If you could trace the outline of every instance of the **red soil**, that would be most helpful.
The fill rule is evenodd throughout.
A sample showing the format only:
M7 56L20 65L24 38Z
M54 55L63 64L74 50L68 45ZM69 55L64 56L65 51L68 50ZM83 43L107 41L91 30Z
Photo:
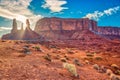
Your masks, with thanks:
M109 76L104 73L100 73L92 67L95 64L97 64L101 66L104 66L113 70L110 65L113 64L115 64L119 66L120 68L120 54L118 54L119 52L120 46L114 44L112 47L108 45L113 45L111 44L107 45L107 44L103 46L102 44L102 47L97 44L94 49L93 47L95 46L85 45L83 46L82 44L78 46L72 46L66 45L63 41L63 43L61 42L58 44L54 42L55 43L47 43L41 44L36 42L36 43L24 41L5 41L1 40L0 43L0 80L110 80ZM74 59L78 59L82 65L83 66L77 66L76 64L77 71L79 75L79 78L76 78L71 75L67 70L63 68L62 64L63 62L59 59L64 57L66 54L68 58L70 59L66 61L72 64ZM27 55L22 52L23 48L25 45L29 46L29 48L32 53ZM88 52L96 52L96 54L94 57L90 58L86 56L87 51ZM44 56L48 54L52 56L51 57L52 61L51 62L44 59ZM39 46L43 51L44 52L37 51L32 47ZM97 56L101 56L102 58L102 60L98 60L94 58ZM58 46L54 48L50 47L47 47L50 45L56 45ZM86 64L85 62L86 60L89 61L90 64ZM113 50L106 50L110 48ZM60 58L58 58L57 56L58 54ZM99 52L96 51L98 50ZM88 46L90 47L87 47Z

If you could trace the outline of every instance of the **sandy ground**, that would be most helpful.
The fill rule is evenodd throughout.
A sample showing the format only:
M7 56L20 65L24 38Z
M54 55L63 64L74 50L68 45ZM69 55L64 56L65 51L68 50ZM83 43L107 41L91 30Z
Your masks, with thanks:
M101 73L99 72L95 69L93 67L94 64L97 64L101 66L105 66L107 68L114 70L111 66L112 64L116 64L119 68L120 66L120 53L119 55L117 50L117 52L113 51L107 51L100 49L102 50L98 52L100 53L95 53L94 56L90 57L85 55L89 52L90 54L90 49L88 50L83 49L83 50L77 47L71 47L63 45L63 43L62 42L60 46L53 46L53 42L52 45L47 43L37 43L21 41L13 41L7 40L9 41L1 40L0 43L0 80L110 80L109 76L105 73ZM76 59L80 61L81 66L75 65L77 69L78 75L79 73L79 78L77 77L72 76L72 74L65 69L63 67L63 62L60 60L62 59L66 57L66 55L68 59L66 59L67 62L73 64L74 64L73 60ZM26 54L23 52L26 45L30 51L30 54ZM44 57L48 54L49 54L51 59L51 61L47 60ZM35 47L38 46L41 50L42 51L37 51ZM100 57L100 59L96 59L96 57ZM94 52L92 49L91 52Z

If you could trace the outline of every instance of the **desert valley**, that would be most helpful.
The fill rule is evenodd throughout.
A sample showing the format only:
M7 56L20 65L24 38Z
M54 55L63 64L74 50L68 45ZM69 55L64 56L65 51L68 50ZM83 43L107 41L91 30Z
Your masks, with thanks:
M26 27L24 31L23 26L22 24L20 30L16 29L18 27L16 19L13 19L12 29L10 33L3 35L0 41L0 80L120 80L120 28L116 27L104 26L98 26L96 21L85 18L78 19L72 18L60 18L54 17L50 18L44 18L37 21L34 31L30 27L30 23L28 19L26 21Z

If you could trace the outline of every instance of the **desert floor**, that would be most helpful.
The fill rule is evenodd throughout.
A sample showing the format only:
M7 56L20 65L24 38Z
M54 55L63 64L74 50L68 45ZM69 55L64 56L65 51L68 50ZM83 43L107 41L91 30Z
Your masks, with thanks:
M110 47L106 49L105 50L105 46L99 46L95 45L95 49L93 50L91 49L92 47L88 49L84 45L80 45L80 48L76 46L71 46L67 45L62 42L58 44L53 42L51 43L39 42L21 41L1 40L0 41L0 80L110 80L110 78L104 71L100 72L92 67L94 66L92 65L96 64L100 66L102 66L106 69L110 69L114 72L113 73L119 76L120 72L120 55L119 50L120 48L117 43L113 46L108 46ZM79 78L77 77L75 77L69 72L65 69L63 68L63 64L65 60L68 63L74 64L76 67L78 75L79 73ZM78 60L80 65L75 64L74 61L76 59ZM26 47L28 50L28 54L25 50ZM113 49L113 48L109 48L114 46L114 50L110 50ZM117 69L113 68L115 67L119 68ZM97 49L100 48L99 50ZM113 65L115 66L110 66ZM117 70L118 72L115 71Z

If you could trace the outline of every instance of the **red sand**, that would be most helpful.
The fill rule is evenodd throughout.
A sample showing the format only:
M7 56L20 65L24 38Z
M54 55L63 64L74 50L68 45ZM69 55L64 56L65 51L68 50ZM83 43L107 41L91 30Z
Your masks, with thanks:
M115 50L109 51L109 50L107 51L103 48L105 48L109 45L105 45L105 47L101 47L101 48L98 53L96 52L96 54L94 57L90 58L89 59L86 55L87 52L94 52L98 50L92 49L93 45L90 49L86 48L87 44L86 46L81 45L76 47L72 47L63 43L59 43L58 46L57 43L50 43L57 46L57 48L52 48L47 46L51 44L48 44L30 43L23 41L5 41L1 40L0 43L0 80L110 80L109 76L104 73L100 73L94 69L93 69L92 65L97 64L104 66L108 68L112 69L110 65L113 64L117 64L120 68L120 54L118 54L120 48L120 46L119 45L113 46L112 47L117 47L115 48L111 48ZM64 58L65 54L70 59L66 61L72 64L74 59L79 59L79 60L82 65L83 66L77 66L76 64L77 71L79 75L79 78L76 78L71 75L67 70L62 67L62 63L64 63L58 58L57 60L56 55L59 55L60 58ZM32 53L32 54L25 55L22 51L23 50L23 46L25 46L25 45L29 46L29 48ZM50 54L51 56L52 62L45 60L44 57L46 54ZM35 46L39 46L43 51L44 52L36 51L33 47ZM100 56L102 57L102 60L96 60L95 57L95 56ZM84 60L88 60L90 64L86 64ZM96 48L96 49L100 48L99 46L95 46ZM73 53L69 53L70 50ZM79 47L83 46L82 47L82 48ZM116 50L117 52L114 51ZM118 47L119 49L117 49Z

